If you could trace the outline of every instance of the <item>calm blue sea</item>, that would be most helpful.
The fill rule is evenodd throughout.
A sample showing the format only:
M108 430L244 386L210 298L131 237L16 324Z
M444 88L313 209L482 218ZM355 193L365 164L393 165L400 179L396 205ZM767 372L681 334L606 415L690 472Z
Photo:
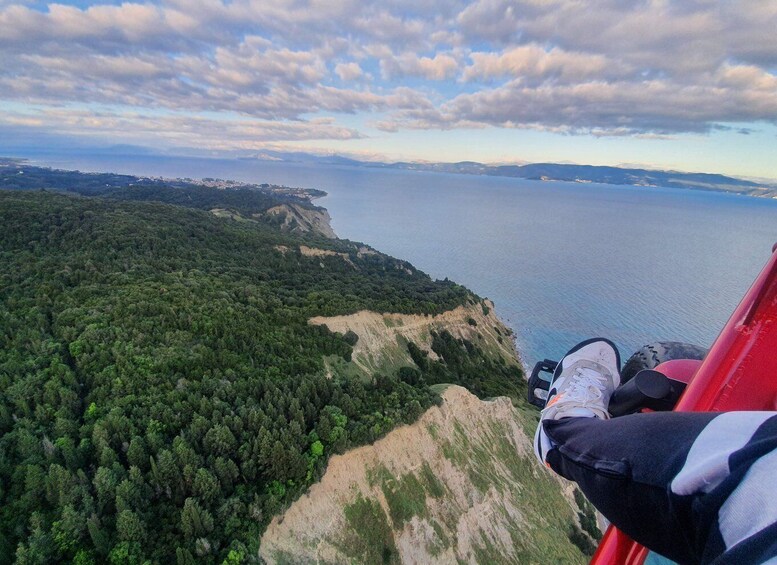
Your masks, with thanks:
M330 194L318 202L330 210L334 230L342 237L365 242L384 252L407 260L436 278L450 278L495 301L499 315L516 331L518 347L527 366L541 358L559 358L570 346L587 337L599 335L612 338L626 356L645 343L657 340L678 340L709 346L767 259L777 236L777 201L686 190L529 181L504 178L266 162L205 159L113 156L92 158L76 157L38 159L38 163L65 168L177 177L215 177L319 188Z

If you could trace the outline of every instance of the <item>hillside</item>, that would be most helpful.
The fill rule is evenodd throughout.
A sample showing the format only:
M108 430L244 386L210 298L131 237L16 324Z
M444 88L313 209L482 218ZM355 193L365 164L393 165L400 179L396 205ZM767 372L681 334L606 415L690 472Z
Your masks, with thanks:
M364 253L361 244L281 231L277 226L218 217L208 211L152 202L132 202L31 191L0 191L0 422L0 562L140 563L165 561L219 563L228 557L251 562L257 553L260 535L270 518L317 480L331 454L374 441L399 424L413 421L437 400L427 384L391 374L327 378L324 360L338 358L347 363L353 350L347 339L307 322L312 317L345 315L362 310L434 315L480 299L455 283L436 282L406 263L378 253ZM302 246L333 251L333 256L308 256L299 251Z
M592 541L581 530L579 520L591 527L593 512L577 492L536 465L530 441L524 432L525 418L503 397L486 403L456 386L445 389L441 406L430 408L416 423L396 429L374 444L333 457L323 478L285 512L272 521L262 539L261 554L267 563L420 563L429 564L460 563L587 563L587 559L578 546L590 550Z
M0 189L20 191L43 190L128 201L151 201L210 211L219 216L267 224L297 234L312 233L331 238L336 238L329 224L329 215L325 209L312 204L312 199L326 195L324 191L265 184L258 185L218 179L205 179L198 181L187 179L162 179L110 173L89 173L33 166L24 161L0 157Z
M54 192L34 190L34 183L0 192L0 474L0 563L256 563L261 553L271 561L276 550L307 560L306 546L294 547L293 530L283 533L279 516L316 496L341 500L337 512L347 520L375 518L374 529L350 533L342 521L319 533L349 540L334 550L370 562L371 548L385 540L390 561L458 557L466 561L493 562L496 555L537 556L551 535L561 539L558 556L576 562L592 543L575 519L577 504L559 495L559 484L535 470L525 446L537 414L522 407L527 387L508 330L495 315L494 305L450 281L434 281L411 265L358 243L330 238L325 212L295 194L262 189L132 184L94 192L95 175L64 171L72 186ZM353 500L317 483L324 473L341 477L344 460L355 481L371 483ZM293 211L296 223L266 219L277 206ZM450 383L465 387L481 398L510 397L483 404L456 386L439 394ZM419 448L404 454L386 448L398 439ZM399 509L374 494L386 491L398 495ZM424 486L431 468L440 478ZM381 453L363 460L354 453ZM385 524L376 504L391 518Z

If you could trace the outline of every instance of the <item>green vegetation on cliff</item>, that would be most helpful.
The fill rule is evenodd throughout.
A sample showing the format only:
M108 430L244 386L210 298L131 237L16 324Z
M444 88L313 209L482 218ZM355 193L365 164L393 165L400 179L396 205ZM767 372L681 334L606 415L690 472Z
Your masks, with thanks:
M498 396L507 396L520 403L526 396L526 385L521 368L516 364L508 364L501 355L487 353L477 344L465 339L456 339L448 331L432 332L432 350L440 360L431 360L427 353L412 343L408 343L408 349L417 368L403 367L398 372L399 378L411 384L424 383L432 385L441 384L457 384L469 388L473 393L482 398Z
M202 211L229 191L207 189L207 205L188 207L118 200L168 199L147 188L137 192L125 186L132 199L112 190L110 199L35 192L0 191L0 479L0 562L39 563L250 562L267 521L317 479L330 455L351 446L371 442L400 423L413 421L438 398L427 385L444 377L466 384L485 356L468 345L438 336L442 368L421 367L422 379L376 374L372 380L325 376L324 357L350 360L353 336L340 336L306 322L310 317L348 314L362 309L432 315L478 299L455 283L434 281L401 261L379 254L359 254L359 244L309 235L291 235L266 224L234 221ZM521 374L502 370L491 383L472 381L479 394L489 395L510 387L501 381ZM298 251L302 243L347 255L307 256Z

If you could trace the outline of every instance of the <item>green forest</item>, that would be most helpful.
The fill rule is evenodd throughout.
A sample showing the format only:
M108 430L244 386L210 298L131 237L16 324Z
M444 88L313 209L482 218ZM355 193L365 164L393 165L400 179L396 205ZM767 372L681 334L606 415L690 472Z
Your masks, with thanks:
M363 309L387 312L434 314L481 299L450 281L434 281L405 262L380 254L358 254L360 244L312 235L291 235L272 225L216 217L204 210L213 206L249 211L264 210L286 197L255 190L156 185L132 187L126 179L106 191L80 189L75 177L64 193L13 185L0 174L0 194L0 537L0 563L248 563L256 561L258 540L268 521L321 476L330 455L379 438L399 424L411 422L439 399L428 386L442 382L462 383L481 396L524 394L521 369L490 358L473 343L458 341L446 332L435 334L433 348L441 360L432 362L412 343L408 345L416 366L367 378L325 377L323 357L335 355L349 361L355 336L342 336L306 322L312 316L347 314ZM350 264L338 256L308 257L299 252L300 243L349 254ZM87 186L94 175L82 175Z

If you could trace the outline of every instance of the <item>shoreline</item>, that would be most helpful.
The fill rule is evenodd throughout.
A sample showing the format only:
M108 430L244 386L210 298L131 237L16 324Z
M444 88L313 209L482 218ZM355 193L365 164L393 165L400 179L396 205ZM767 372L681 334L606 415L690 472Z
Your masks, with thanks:
M541 183L553 182L577 185L589 185L619 187L627 187L639 189L661 189L728 194L770 200L777 200L777 181L751 180L746 178L730 177L732 181L738 181L754 184L745 186L731 185L724 185L738 188L722 188L714 185L706 186L692 186L700 181L688 180L689 185L681 186L668 186L664 184L640 181L631 183L597 181L583 177L574 178L555 178L551 175L531 176L521 176L478 171L456 170L447 170L443 168L426 167L421 164L417 167L365 162L343 164L309 161L287 161L282 159L268 161L259 159L227 157L194 157L183 155L127 155L120 154L104 156L109 160L124 158L131 159L149 157L157 159L209 159L214 161L271 165L329 168L344 168L367 171L449 174L459 176L501 178ZM36 166L58 170L73 170L53 167L47 164L46 158L10 157L0 156L0 166L6 161L14 161ZM685 175L706 175L715 173L689 173L659 170L635 169L647 173L653 173ZM160 177L167 180L186 181L185 177ZM232 181L247 186L257 186L254 182ZM618 167L605 167L627 172L631 170ZM317 196L310 196L310 201L327 195L323 194ZM308 189L297 187L298 190L312 190L324 192L319 189ZM439 165L456 165L447 162ZM601 167L586 164L584 167ZM77 160L79 155L69 157ZM484 163L482 167L493 167ZM158 178L143 176L150 179ZM59 158L68 158L64 155Z
M524 374L524 378L528 379L527 367L523 354L518 346L518 330L506 322L500 315L493 300L487 297L480 298L476 290L468 287L464 287L476 297L481 299L484 303L488 305L497 321L506 329L510 332L508 336L512 355ZM334 230L331 225L332 216L326 207L320 206L328 218L327 224L332 233L335 234L335 238L339 240L341 239ZM374 313L380 316L394 316L399 314L388 312ZM369 243L365 242L358 242L364 244L375 250L379 253L383 253ZM396 258L402 261L406 261L404 259Z

